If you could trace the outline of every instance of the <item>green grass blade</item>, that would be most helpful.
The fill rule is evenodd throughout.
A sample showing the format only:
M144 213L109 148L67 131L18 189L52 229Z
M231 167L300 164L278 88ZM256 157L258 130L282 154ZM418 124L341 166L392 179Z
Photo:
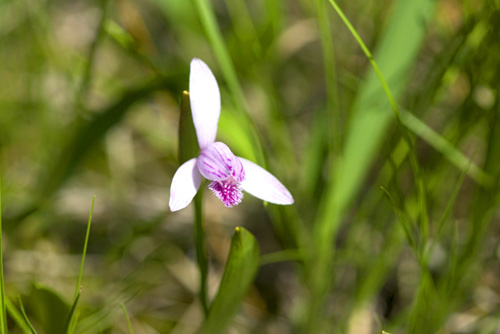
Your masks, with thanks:
M180 109L179 134L178 133L179 139L178 151L179 155L179 165L180 165L189 160L198 156L200 151L200 150L194 126L190 105L189 92L183 91L181 98Z
M444 229L445 224L458 196L459 192L462 187L464 181L467 174L467 169L462 172L460 177L458 181L455 185L452 193L449 199L446 207L443 213L441 220L440 220L436 234L434 238L434 241L429 249L426 253L425 263L428 263L428 259L431 257L434 252L435 247L439 241L442 233Z
M403 209L399 207L394 198L388 190L384 187L380 187L386 196L391 206L396 213L401 224L403 230L407 239L407 241L411 248L417 251L417 243L414 236L411 220L408 215Z
M76 299L80 293L81 289L81 282L83 274L83 270L84 266L88 243L90 232L91 225L94 206L95 200L95 194L92 199L92 201L89 215L87 227L84 244L79 274L76 287L75 294L74 298Z
M409 327L408 334L435 333L438 331L440 324L440 320L446 311L443 301L436 288L430 273L424 270L421 275L417 293L409 317Z
M443 154L443 156L460 170L463 172L466 171L469 176L479 184L485 186L489 186L493 183L491 177L487 174L478 166L474 163L466 156L452 145L451 143L441 136L411 113L401 109L401 119L403 124L410 130L424 140L439 152Z
M125 306L124 303L121 303L121 306L125 316L128 326L130 333L130 334L134 334L134 332L129 316Z
M1 170L0 171L0 311L1 313L0 318L1 322L0 327L0 334L6 334L8 331L7 327L6 306L6 301L4 283L3 260L3 240L2 236L3 232L2 227L2 204L1 197L2 193Z
M13 303L7 298L6 299L6 309L8 313L12 319L21 330L26 334L32 334L33 332L31 328L31 324L28 325L25 318L22 316L25 314L21 314L17 309Z
M74 321L76 308L80 297L82 293L78 293L75 298L73 303L69 311L68 316L66 322L65 329L65 333L67 334L71 334L72 332L72 327L73 329L75 325Z
M92 75L92 71L98 46L104 34L104 30L108 9L108 4L109 0L101 0L101 15L95 36L90 46L87 57L83 75L83 79L77 93L77 103L81 106L83 106L91 83Z
M59 334L67 334L66 322L71 308L61 296L60 294L51 288L37 283L33 284L30 292L25 298L25 302L30 305L31 311L31 318L38 324L40 332L44 333Z
M287 250L279 251L262 255L260 261L260 266L276 263L290 261L304 261L305 257L302 250L297 249L285 249Z
M326 2L323 0L315 0L316 12L321 40L323 56L323 64L325 76L326 96L326 108L325 113L322 118L325 135L323 140L326 140L327 146L336 158L340 152L341 119L339 109L336 75L334 49L331 33L329 19L329 12L326 7Z
M95 200L95 194L92 199L92 201L88 221L83 250L79 273L75 292L74 301L71 308L67 318L66 327L66 333L69 333L71 328L74 324L73 319L75 312L81 293L81 283L83 274L83 270L84 266L88 243L90 232L91 225L94 206Z
M35 329L32 325L26 313L23 305L22 300L20 296L18 296L19 306L23 317L26 323L29 327L30 332L33 334L37 334L36 330Z
M259 247L255 238L250 232L241 227L237 227L233 235L227 262L225 268L218 292L210 308L209 315L204 324L203 329L203 333L208 334L218 334L223 333L225 329L238 309L239 304L241 303L251 285L259 267Z

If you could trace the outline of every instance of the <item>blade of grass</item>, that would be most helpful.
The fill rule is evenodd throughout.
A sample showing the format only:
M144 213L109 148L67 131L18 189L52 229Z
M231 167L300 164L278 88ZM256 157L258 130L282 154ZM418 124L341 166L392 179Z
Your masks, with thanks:
M81 295L81 291L79 291L75 298L73 303L69 311L68 317L66 321L65 332L66 334L70 334L72 333L75 326L76 326L75 321L75 317L74 317L76 309L79 299Z
M17 309L13 303L7 298L6 299L6 309L8 313L12 319L21 330L26 334L32 334L30 327L26 322L22 315Z
M437 133L431 128L421 121L409 111L401 110L401 119L403 124L410 130L428 143L435 149L443 154L443 156L460 170L466 173L479 184L485 186L492 186L492 178L486 173L470 159L457 149L448 141Z
M20 309L23 317L26 323L29 327L29 331L30 330L32 334L37 334L36 330L35 329L32 325L26 313L23 305L22 300L20 296L18 296L18 300Z
M91 44L86 61L83 77L81 84L77 93L77 102L80 106L84 106L84 101L86 98L92 77L92 70L97 49L98 46L104 34L104 29L108 8L108 4L109 0L101 0L101 15L100 19L95 36Z
M467 170L464 170L461 174L459 180L455 185L452 193L445 209L442 217L438 226L438 229L434 238L435 240L429 248L425 256L425 263L428 263L429 258L431 257L444 229L445 223L455 203L464 181L467 174Z
M326 141L327 147L333 154L334 160L340 153L340 146L341 130L339 113L338 92L336 78L334 48L330 29L329 16L329 12L326 7L325 0L315 0L316 12L321 40L323 59L323 64L325 76L326 94L326 105L325 114L323 117L323 126L325 134L324 139Z
M260 259L260 266L262 266L275 263L291 261L303 261L305 257L302 250L297 249L285 249L287 250L279 251L262 255Z
M125 306L124 303L121 303L121 306L125 316L128 326L130 333L130 334L134 334L133 328L127 311Z
M400 208L391 194L385 187L380 187L386 196L392 208L393 208L397 215L401 224L403 230L407 239L407 241L410 246L415 252L418 257L417 246L418 246L414 236L412 232L412 228L411 221L407 214L404 210Z
M74 316L78 301L80 297L82 288L81 283L83 272L88 243L89 238L93 212L95 200L95 194L92 199L92 201L88 221L85 238L80 267L80 269L77 281L75 293L74 300L67 319L66 326L66 333L70 332L71 325L73 324L73 316Z
M89 215L86 233L85 238L84 245L81 262L79 274L76 286L75 295L74 297L76 301L76 299L80 293L81 289L81 280L82 280L84 264L86 255L91 225L93 212L95 200L95 194L92 199L92 201Z
M1 174L1 168L0 171L0 310L1 314L0 317L1 321L0 328L0 334L6 334L8 331L7 327L6 306L6 301L4 283L3 260L3 240L2 236L3 232L2 227L2 203L1 199L2 192L1 187L2 189ZM1 150L0 153L1 155Z
M241 227L236 227L235 231L231 240L231 244L223 276L218 291L210 308L210 312L203 325L203 334L215 334L224 333L225 329L230 322L247 293L259 268L259 247L255 238L250 232Z

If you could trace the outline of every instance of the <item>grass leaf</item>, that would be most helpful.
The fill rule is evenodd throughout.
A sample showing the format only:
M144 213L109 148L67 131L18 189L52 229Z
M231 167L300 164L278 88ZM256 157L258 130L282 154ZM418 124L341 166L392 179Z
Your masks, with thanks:
M23 317L26 323L29 327L30 332L33 334L37 334L36 330L35 329L32 325L25 311L22 301L21 297L20 296L18 297L19 305L20 309Z
M237 227L232 238L228 258L218 292L209 310L209 315L204 324L203 331L206 334L218 334L223 333L225 329L238 309L239 304L241 303L251 285L259 267L259 248L255 237L248 231L241 227Z
M129 328L130 334L134 334L133 328L131 323L130 320L128 313L124 304L125 303L121 303L121 306L123 311Z

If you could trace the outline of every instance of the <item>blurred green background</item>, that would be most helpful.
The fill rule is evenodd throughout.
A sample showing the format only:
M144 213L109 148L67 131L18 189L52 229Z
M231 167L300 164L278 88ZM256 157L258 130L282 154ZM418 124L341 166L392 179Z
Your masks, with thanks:
M203 199L209 261L209 293L213 296L220 281L235 226L243 226L256 236L263 258L257 277L228 329L229 333L431 333L500 333L500 230L499 226L500 124L500 0L358 0L337 2L373 55L395 98L402 123L396 122L389 99L365 54L332 6L332 1L230 0L83 0L0 0L0 126L4 268L6 296L15 304L21 295L28 316L39 333L57 334L65 320L60 311L72 303L93 194L96 200L79 303L77 333L130 333L120 304L125 303L136 333L197 333L203 320L198 294L198 275L194 247L192 206L174 214L168 211L169 186L178 164L179 105L182 91L188 89L189 63L194 56L203 59L213 71L221 88L222 110L218 136L238 155L260 163L280 179L292 193L296 203L290 207L267 205L247 194L239 206L229 209L207 191ZM9 333L23 333L10 315Z

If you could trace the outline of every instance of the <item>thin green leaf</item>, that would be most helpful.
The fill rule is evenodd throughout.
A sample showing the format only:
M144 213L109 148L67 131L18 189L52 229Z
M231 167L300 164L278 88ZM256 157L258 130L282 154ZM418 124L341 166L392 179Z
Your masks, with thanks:
M1 323L0 326L0 334L6 334L8 331L7 325L6 308L6 301L4 284L3 261L3 240L2 236L3 232L2 227L2 202L1 200L2 196L1 184L2 186L1 179L1 169L0 172L0 313L1 311L0 319Z
M32 325L26 313L23 305L22 300L20 296L18 296L19 306L24 319L27 325L28 325L31 332L31 333L35 334L37 333L33 326Z
M428 259L434 252L435 247L440 239L442 233L444 229L445 224L458 196L459 192L462 187L464 181L467 174L468 169L464 169L458 181L455 185L452 194L449 199L446 207L442 217L439 224L438 229L436 233L435 240L432 244L425 256L425 262L427 263Z
M108 5L109 0L101 0L101 15L98 26L96 31L95 36L90 46L87 57L82 81L77 94L77 102L83 107L91 82L92 78L92 71L96 53L99 44L104 34L104 30L107 13Z
M383 191L398 217L408 242L410 246L416 253L418 256L418 246L412 231L412 226L411 221L407 214L399 207L393 197L388 190L384 186L379 188Z
M329 13L326 7L326 2L323 0L315 0L316 12L321 40L323 56L323 64L325 76L326 96L326 108L322 116L324 133L324 138L326 146L333 154L336 158L340 153L340 143L341 127L338 97L338 93L335 63L334 49L331 32L329 18Z
M26 303L30 306L32 319L40 326L39 330L44 333L59 334L66 334L66 325L65 320L67 319L70 312L70 307L56 291L40 284L34 284L29 295L25 297Z
M262 255L260 261L260 266L281 262L292 261L303 261L305 258L305 256L301 250L297 249L286 249L288 250L279 251Z
M83 270L84 266L88 243L89 240L90 230L91 225L94 206L95 200L95 194L92 199L92 201L89 215L84 244L79 274L76 286L75 295L75 300L76 300L80 293L81 289L81 282L83 274Z
M123 311L129 328L130 334L134 334L133 328L127 311L125 306L124 303L121 303L121 306Z
M30 329L31 325L30 323L29 326L26 320L23 316L17 309L13 303L7 298L6 299L6 309L11 318L22 331L26 334L32 334L33 332L31 328Z
M190 105L189 92L183 91L181 99L180 108L179 136L179 163L180 165L189 160L198 156L200 152L200 150L194 125Z
M95 195L93 195L89 216L83 249L81 263L75 292L74 301L71 308L67 319L66 326L66 333L69 333L71 328L74 323L73 318L77 305L79 299L81 294L81 282L83 274L83 271L89 238L93 212L95 200Z
M401 119L403 124L410 130L424 140L439 152L443 154L443 156L460 170L466 173L480 185L489 186L493 185L491 177L448 141L411 113L405 110L401 110Z
M75 298L70 310L66 321L65 332L66 334L70 334L72 332L71 329L75 325L74 322L74 317L76 309L79 299L81 295L82 294L78 293Z
M203 329L205 334L218 334L223 333L225 329L238 309L253 281L259 267L259 248L255 237L248 231L241 227L237 227L232 237L230 249L224 273L216 296L209 310L209 315L204 324Z

